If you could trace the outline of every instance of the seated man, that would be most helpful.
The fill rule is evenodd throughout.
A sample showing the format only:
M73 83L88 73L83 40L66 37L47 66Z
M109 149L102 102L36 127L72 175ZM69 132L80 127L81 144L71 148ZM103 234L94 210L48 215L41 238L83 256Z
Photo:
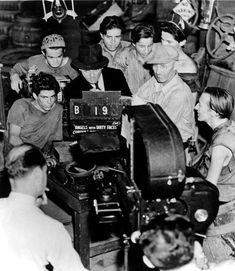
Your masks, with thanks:
M64 93L67 100L71 98L82 98L82 91L87 91L91 90L96 91L121 91L121 95L126 96L131 96L130 90L123 74L121 70L111 68L107 67L108 63L108 58L102 55L101 45L97 44L92 45L81 45L79 48L79 56L72 61L72 66L80 71L80 75L69 83L65 89Z
M140 23L132 30L131 34L132 44L128 47L124 48L117 53L114 60L123 72L126 78L128 84L132 93L135 94L142 85L151 78L150 70L148 66L145 65L146 60L151 53L152 52L154 35L154 30L152 26L144 23Z
M170 214L153 219L144 229L139 239L139 243L142 249L144 255L143 258L144 263L151 269L154 268L158 268L158 270L178 270L193 271L206 269L207 270L225 270L233 270L235 266L235 261L226 261L220 264L216 265L208 262L201 250L199 242L195 241L195 234L192 225L188 219L182 215Z
M67 232L61 223L44 214L38 207L45 198L45 191L47 183L47 167L45 158L39 149L30 144L22 144L12 149L9 154L6 160L6 167L11 186L11 194L6 198L0 199L0 231L1 241L0 246L1 256L0 269L12 271L14 270L27 271L34 271L47 270L46 266L50 264L54 271L66 270L67 271L85 271L79 256L73 247L72 242Z
M61 105L56 102L56 96L60 89L57 81L53 76L42 72L41 72L33 77L31 86L33 98L22 98L14 102L8 113L7 121L8 137L9 144L12 146L16 146L25 143L31 143L43 150L48 159L48 162L55 166L54 156L51 160L53 152L51 147L53 140L62 140L62 115L63 109Z
M179 130L185 144L189 138L193 137L195 132L194 110L194 99L190 89L187 84L183 82L176 71L175 64L178 58L178 53L176 49L170 46L164 46L160 44L154 49L152 58L147 61L147 63L152 65L154 76L141 87L133 98L133 105L143 104L149 102L159 104L170 118L175 124Z
M122 40L122 35L125 28L125 26L121 18L120 17L113 15L115 16L106 16L103 20L100 25L100 31L101 41L98 43L101 45L102 49L102 54L109 59L108 67L117 68L117 64L114 62L114 58L117 53L124 48L130 45L130 42Z
M62 118L63 108L56 100L57 94L60 90L58 82L52 75L41 72L33 77L31 86L33 98L23 98L16 100L10 109L7 117L8 137L9 144L8 145L8 149L15 146L25 143L33 144L42 150L46 158L48 166L55 167L58 163L58 156L53 146L53 141L57 141L62 140ZM48 205L42 207L45 213L53 217L66 224L71 223L71 217L50 200Z
M199 164L195 165L197 168L207 180L217 186L219 190L219 199L221 203L217 216L215 220L206 233L207 237L204 241L203 246L206 255L210 261L217 263L227 259L235 259L234 251L235 221L235 157L235 123L231 120L231 116L234 109L234 98L229 92L223 89L215 87L208 87L202 94L196 107L198 115L198 120L206 122L213 130L212 138L204 152Z
M40 72L44 72L52 75L59 78L66 76L70 78L70 79L74 79L78 74L71 66L71 59L64 56L66 46L64 40L62 36L57 34L52 34L45 37L42 42L41 50L42 54L29 57L26 61L15 64L11 70L10 74L11 84L12 89L18 92L21 90L23 85L21 77L25 75L26 76L30 77L31 74L37 74Z

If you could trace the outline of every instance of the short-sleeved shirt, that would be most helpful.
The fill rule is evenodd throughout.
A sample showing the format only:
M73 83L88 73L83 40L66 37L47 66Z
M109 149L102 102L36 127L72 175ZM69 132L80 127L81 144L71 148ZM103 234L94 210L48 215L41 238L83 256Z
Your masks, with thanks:
M32 103L34 99L26 98L21 98L23 99L16 100L10 109L8 113L7 121L8 125L11 124L15 124L21 128L20 137L24 143L30 143L36 146L41 149L49 142L56 140L62 140L62 115L63 109L61 105L57 103L55 103L54 107L49 111L45 113L36 108Z
M44 72L52 75L56 77L57 76L68 76L71 80L77 77L78 76L78 72L71 67L71 59L69 58L65 65L61 66L57 68L54 68L48 65L45 58L41 53L40 55L36 55L28 58L26 61L20 62L15 64L11 70L11 75L16 74L20 76L27 75L28 71L32 66L36 65L38 69L38 72Z

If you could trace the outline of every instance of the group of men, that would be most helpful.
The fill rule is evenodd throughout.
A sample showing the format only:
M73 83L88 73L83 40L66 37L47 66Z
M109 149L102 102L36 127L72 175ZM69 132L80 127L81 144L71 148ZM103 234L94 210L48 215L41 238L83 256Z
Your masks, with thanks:
M152 26L147 24L138 24L132 32L132 43L122 41L123 25L120 18L116 16L109 16L104 19L100 26L101 40L100 44L80 45L77 59L72 60L64 56L65 44L63 37L57 34L53 34L45 37L42 43L42 54L30 58L25 62L16 64L11 71L11 88L18 92L22 86L21 75L30 73L32 98L24 98L17 100L9 111L7 120L8 130L8 144L10 151L6 165L11 183L12 191L8 199L1 200L0 223L0 234L7 234L5 239L10 250L16 242L16 236L22 228L24 235L19 245L23 249L27 247L28 251L13 250L17 259L20 263L20 253L30 256L24 260L30 265L36 265L40 270L49 263L53 265L55 270L83 270L79 257L72 249L72 245L61 226L43 214L36 206L41 197L44 197L47 165L54 166L59 162L53 152L52 142L56 140L62 140L62 106L55 101L60 87L54 76L59 75L66 75L70 77L71 81L64 90L65 99L82 98L82 91L101 91L120 90L122 95L132 97L133 106L150 102L159 104L178 128L185 146L189 139L195 135L195 124L194 109L196 101L189 86L182 80L178 73L196 73L196 64L183 52L181 47L186 36L172 21L162 25L162 43L154 43L154 30ZM218 88L208 88L202 94L196 107L199 121L204 121L213 129L214 133L211 141L198 169L202 172L207 180L219 187L221 206L219 212L220 217L214 222L209 232L214 232L204 241L203 248L210 261L218 262L233 256L234 247L230 241L234 239L234 224L233 219L235 212L234 206L235 193L234 189L235 183L235 128L234 124L230 119L234 105L233 97L225 90ZM53 245L49 248L59 254L51 255L37 237L33 235L49 237ZM34 216L39 226L41 220L45 227L38 229L37 225L29 224L33 231L25 231L26 221L31 221ZM60 256L64 251L60 242L64 242L67 250L63 257L67 257L64 262ZM223 223L231 226L225 233ZM14 218L18 221L14 230L12 229ZM32 255L42 249L44 254ZM29 244L30 237L35 241L33 245ZM28 203L28 207L29 217L25 209ZM43 232L48 227L51 231ZM57 233L62 237L56 239ZM57 268L57 260L61 266ZM213 248L216 240L217 247ZM221 226L223 229L219 232Z
M65 44L62 36L56 34L45 37L42 43L42 54L30 58L25 62L16 64L11 71L11 87L18 92L22 84L20 77L23 73L28 73L37 74L41 71L55 75L66 75L70 77L71 81L64 90L65 99L78 98L82 98L82 91L95 90L104 91L113 90L111 91L120 90L123 96L133 96L133 105L137 104L149 102L160 104L178 128L184 142L193 137L194 133L194 116L193 111L195 100L190 89L177 74L177 64L182 68L178 69L181 73L184 65L189 69L188 73L196 72L196 64L182 51L180 43L183 41L176 42L177 46L170 46L169 35L174 39L173 35L166 32L165 27L162 32L162 44L158 43L154 43L154 30L153 26L143 23L137 25L133 30L131 34L132 43L122 41L122 34L124 30L124 25L121 19L116 16L106 16L100 26L100 30L101 40L99 44L85 45L80 45L78 53L78 57L72 61L68 58L63 56L65 49ZM180 60L184 54L190 62ZM176 89L171 89L172 83ZM188 66L192 67L190 70Z

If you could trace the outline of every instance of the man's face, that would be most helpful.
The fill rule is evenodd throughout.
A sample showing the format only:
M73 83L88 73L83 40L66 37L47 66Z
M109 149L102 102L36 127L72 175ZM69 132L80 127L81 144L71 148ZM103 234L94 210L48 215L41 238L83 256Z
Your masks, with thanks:
M176 62L172 61L171 62L163 64L153 64L153 67L154 75L156 79L159 83L165 83L174 76L175 72L175 63Z
M210 99L210 95L207 93L203 93L200 98L198 103L196 104L195 109L197 110L198 116L198 120L201 121L206 121L211 118L211 114L212 110L209 105Z
M56 95L54 90L41 90L39 94L37 96L34 92L33 95L34 97L37 104L37 105L41 111L46 112L50 111L53 107L56 101Z
M101 74L102 70L103 69L89 70L84 70L80 69L81 72L84 77L89 83L94 84L97 82Z
M107 33L105 34L101 34L101 36L103 40L105 46L108 50L112 52L116 51L121 42L122 35L121 30L122 29L115 28L113 29L107 30Z
M45 51L46 51L45 53L45 57L47 61L47 62L52 68L56 68L60 67L63 61L63 48L54 49L46 48Z
M162 45L168 45L173 47L177 49L180 47L180 43L177 41L175 39L173 35L167 32L162 31L161 34L161 41Z
M144 59L152 52L153 44L153 38L149 37L150 38L141 38L135 45L135 46L137 53L138 54Z

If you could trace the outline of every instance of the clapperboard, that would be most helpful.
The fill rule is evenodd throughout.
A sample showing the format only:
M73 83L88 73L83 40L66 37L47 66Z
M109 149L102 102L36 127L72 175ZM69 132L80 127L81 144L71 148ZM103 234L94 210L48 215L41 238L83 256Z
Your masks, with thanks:
M98 132L107 131L116 131L120 125L121 112L124 106L130 104L130 97L121 98L121 91L84 91L82 99L70 99L70 132L72 138L79 134Z

